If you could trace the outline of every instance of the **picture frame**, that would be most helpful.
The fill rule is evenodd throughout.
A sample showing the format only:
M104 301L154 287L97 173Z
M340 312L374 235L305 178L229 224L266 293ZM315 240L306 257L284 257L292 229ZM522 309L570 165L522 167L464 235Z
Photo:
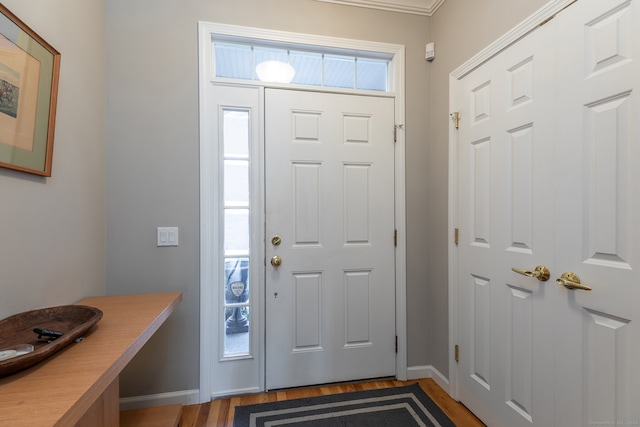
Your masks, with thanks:
M0 166L46 177L51 177L51 172L60 62L60 53L0 3Z

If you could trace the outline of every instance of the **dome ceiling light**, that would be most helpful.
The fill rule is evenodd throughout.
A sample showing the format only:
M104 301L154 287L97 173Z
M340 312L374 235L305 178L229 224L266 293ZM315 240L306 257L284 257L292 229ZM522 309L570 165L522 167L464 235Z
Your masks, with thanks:
M290 83L295 75L295 69L289 64L281 61L271 60L260 62L256 67L256 73L260 81L278 83Z

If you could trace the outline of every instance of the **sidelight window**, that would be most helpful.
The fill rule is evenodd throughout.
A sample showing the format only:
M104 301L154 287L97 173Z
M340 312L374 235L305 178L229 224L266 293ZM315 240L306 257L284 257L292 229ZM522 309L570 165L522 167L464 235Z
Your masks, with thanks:
M223 245L224 259L223 276L219 282L224 284L223 313L224 335L224 358L250 355L250 316L251 312L250 289L250 266L252 259L250 248L250 213L251 208L250 185L250 111L239 109L223 109L222 115L223 135L223 218L224 241Z

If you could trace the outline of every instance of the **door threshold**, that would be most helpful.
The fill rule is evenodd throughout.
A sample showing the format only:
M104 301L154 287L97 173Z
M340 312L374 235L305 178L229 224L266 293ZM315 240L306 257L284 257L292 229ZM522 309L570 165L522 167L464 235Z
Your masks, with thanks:
M329 383L307 385L287 388L269 389L264 392L286 392L290 391L303 390L313 388L325 387L340 386L345 386L359 384L376 382L381 381L395 381L398 379L395 377L380 377L378 378L360 379L356 380L346 381L341 381Z

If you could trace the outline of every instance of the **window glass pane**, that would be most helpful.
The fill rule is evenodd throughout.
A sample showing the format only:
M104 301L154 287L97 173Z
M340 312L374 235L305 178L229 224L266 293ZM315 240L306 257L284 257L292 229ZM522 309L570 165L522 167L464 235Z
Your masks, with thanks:
M250 310L248 306L242 306L240 307L226 308L225 313L224 357L241 356L250 354L249 342L250 336L249 332Z
M295 70L295 74L291 83L298 84L320 86L322 85L322 54L318 53L291 51L290 54L290 63Z
M264 61L273 60L288 63L288 51L285 49L271 48L255 46L254 49L255 61L256 65Z
M224 222L224 245L225 255L244 254L249 254L249 209L225 209Z
M288 56L288 51L285 49L281 49L258 47L254 47L254 54L256 79L263 81L270 82L289 83L295 74L295 70L289 65Z
M224 110L223 135L224 157L237 157L248 158L249 150L249 111Z
M384 60L358 59L357 62L357 89L367 90L386 91L387 89L387 81L388 77L387 66L388 62Z
M248 206L249 200L249 160L224 160L224 196L225 206L229 207Z
M249 259L245 257L241 258L229 258L225 259L225 303L230 304L247 303L249 300Z
M215 73L217 77L235 78L242 79L247 79L251 80L253 76L252 61L252 50L251 46L220 43L214 43L215 61Z
M284 67L288 67L289 61L289 55L285 49L280 49L261 47L257 46L253 48L254 61L256 65L254 78L258 80L270 82L283 82L286 77L282 78L281 73L286 72Z
M324 55L324 85L330 87L353 88L355 87L355 58L351 57L328 55Z

